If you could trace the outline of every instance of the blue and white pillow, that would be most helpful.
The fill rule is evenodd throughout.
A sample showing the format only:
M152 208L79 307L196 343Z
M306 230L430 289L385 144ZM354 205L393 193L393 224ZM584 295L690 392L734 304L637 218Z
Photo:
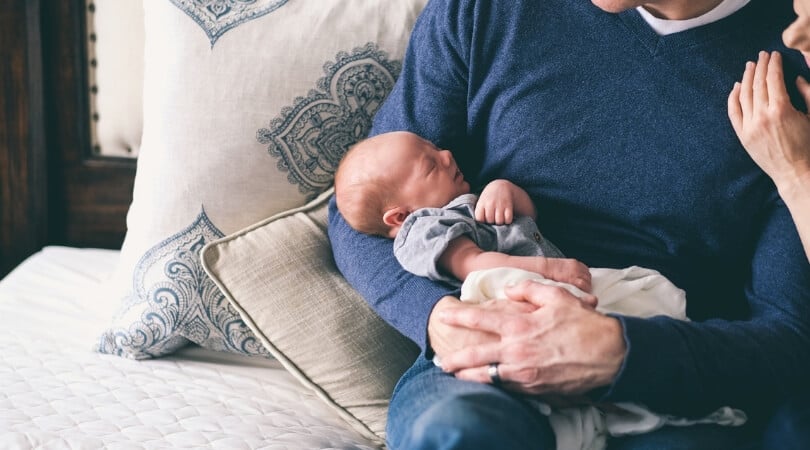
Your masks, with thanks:
M237 231L274 214L301 205L329 187L337 162L350 145L367 135L373 115L393 87L412 25L427 0L354 0L328 1L277 0L159 0L144 2L145 26L144 129L132 203L128 216L128 231L113 285L113 300L122 304L110 327L99 338L98 351L138 359L165 355L191 342L213 349L267 357L267 353L200 266L199 252L206 243Z

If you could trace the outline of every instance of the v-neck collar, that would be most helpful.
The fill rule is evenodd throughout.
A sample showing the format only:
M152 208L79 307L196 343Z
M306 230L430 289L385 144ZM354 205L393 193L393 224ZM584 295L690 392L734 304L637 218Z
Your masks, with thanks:
M744 32L745 26L751 20L756 20L757 12L765 2L755 0L751 0L748 4L731 15L711 23L686 30L666 35L659 35L635 9L628 10L617 14L619 18L650 53L655 56L695 46L702 45L710 41L734 32L740 31Z

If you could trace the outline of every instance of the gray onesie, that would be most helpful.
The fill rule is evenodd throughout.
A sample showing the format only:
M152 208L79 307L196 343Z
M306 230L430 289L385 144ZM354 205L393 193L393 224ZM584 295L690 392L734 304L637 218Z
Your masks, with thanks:
M528 217L516 217L510 225L495 225L477 222L474 217L475 204L479 198L474 194L465 194L456 198L442 208L424 208L416 210L408 216L399 231L394 242L394 253L403 268L416 275L427 277L433 280L445 282L454 286L461 286L462 282L449 274L444 273L438 266L438 260L453 239L466 235L484 251L494 251L516 256L532 256L563 257L562 253L550 242L543 237L534 221Z

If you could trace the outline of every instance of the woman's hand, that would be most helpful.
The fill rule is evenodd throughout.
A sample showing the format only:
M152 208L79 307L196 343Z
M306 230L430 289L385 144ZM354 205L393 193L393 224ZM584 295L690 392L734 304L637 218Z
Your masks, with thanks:
M618 320L596 312L563 288L527 281L506 290L510 300L502 300L495 303L510 305L491 309L448 306L436 312L435 316L444 325L488 334L493 337L442 355L442 370L455 373L457 378L486 383L492 382L487 370L490 363L498 363L499 374L504 387L514 391L532 394L578 394L612 383L622 365L626 351L622 327ZM532 311L514 307L522 303L532 305Z
M728 100L728 111L733 127L741 142L752 158L773 180L780 192L794 189L798 183L804 183L810 175L810 116L795 109L791 103L785 87L781 56L777 51L770 54L761 51L757 63L748 62L741 83L735 83ZM804 98L806 104L810 105L810 84L800 76L796 82L798 90Z

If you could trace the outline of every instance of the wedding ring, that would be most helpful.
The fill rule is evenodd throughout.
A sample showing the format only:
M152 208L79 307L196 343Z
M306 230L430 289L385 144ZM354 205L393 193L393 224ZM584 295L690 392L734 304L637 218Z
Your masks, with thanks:
M499 370L498 369L499 363L490 363L488 367L488 374L491 379L491 385L497 386L501 384L501 378L499 374Z

